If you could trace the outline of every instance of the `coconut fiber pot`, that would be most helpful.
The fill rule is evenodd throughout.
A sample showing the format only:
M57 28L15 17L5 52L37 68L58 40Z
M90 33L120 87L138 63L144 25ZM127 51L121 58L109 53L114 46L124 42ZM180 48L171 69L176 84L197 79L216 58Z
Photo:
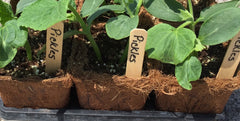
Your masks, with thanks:
M128 77L122 76L113 76L106 74L99 74L92 72L83 72L82 71L83 75L77 78L75 76L73 79L77 92L80 106L86 109L107 110L127 110L125 111L134 110L139 110L143 108L149 94L152 90L151 84L150 82L150 78L146 77L141 78L136 80L127 78Z
M31 77L19 79L15 79L9 76L0 76L0 94L2 99L5 106L10 107L14 107L21 108L25 107L38 108L61 108L65 107L68 103L70 95L70 91L72 84L72 82L70 78L66 76L47 79L42 79L39 77Z
M186 90L179 86L175 77L163 74L157 70L153 70L152 72L155 77L154 83L155 82L156 103L156 107L158 110L169 111L177 112L196 113L222 113L225 106L232 92L240 87L240 78L238 73L238 76L232 79L227 79L221 80L223 79L208 78L204 78L194 82L192 82L192 90Z

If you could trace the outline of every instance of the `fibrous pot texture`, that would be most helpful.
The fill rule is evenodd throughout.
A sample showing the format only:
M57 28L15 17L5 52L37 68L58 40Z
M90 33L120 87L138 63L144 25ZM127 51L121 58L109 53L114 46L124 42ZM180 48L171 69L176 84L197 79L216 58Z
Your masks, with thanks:
M232 93L232 91L238 89L240 86L240 79L239 75L236 77L232 79L225 79L205 78L201 79L194 82L192 82L192 90L186 90L179 86L175 77L173 76L165 75L158 71L151 70L153 71L155 77L156 77L154 81L156 86L155 88L156 98L156 107L158 110L169 111L177 112L196 113L222 113L223 110L229 98Z
M31 77L19 79L14 79L10 76L0 76L0 94L5 106L10 107L22 108L26 107L37 108L49 108L51 109L62 108L68 105L70 95L70 91L72 84L72 80L68 77L59 77L47 79L42 79L38 77Z
M106 74L99 74L92 72L83 72L82 71L83 75L73 79L74 82L77 90L78 98L80 106L86 109L108 110L139 110L143 108L145 104L147 97L151 90L149 78L145 77L139 79L133 80L135 79L130 79L124 76L114 76Z

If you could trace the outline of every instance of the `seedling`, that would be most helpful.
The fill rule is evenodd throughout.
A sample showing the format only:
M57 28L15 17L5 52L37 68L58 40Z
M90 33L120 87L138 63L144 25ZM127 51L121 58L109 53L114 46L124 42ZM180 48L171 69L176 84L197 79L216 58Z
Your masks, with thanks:
M120 40L124 38L129 37L131 30L137 28L139 22L139 18L138 14L141 6L143 2L143 0L114 0L115 5L105 5L100 7L96 9L94 13L88 17L88 23L91 23L93 19L94 18L108 11L113 11L115 12L117 16L109 19L106 24L106 31L108 36L116 40ZM127 46L121 59L120 58L120 63L122 63L126 60L127 56L128 48L128 44Z
M31 48L27 40L28 34L28 30L25 28L18 25L17 22L18 18L17 17L13 12L10 5L0 0L0 24L1 22L2 26L0 26L0 68L3 68L11 62L14 58L16 56L17 50L20 47L25 47L27 52L28 59L30 60L32 59Z
M73 20L79 22L82 28L82 31L75 30L73 31L69 31L66 33L64 38L66 38L72 35L77 34L84 34L88 39L90 41L93 48L95 52L97 57L100 61L102 60L100 51L98 47L91 34L90 30L91 24L85 23L82 16L79 15L75 9L75 4L73 0L58 0L60 1L52 0L38 0L30 4L29 6L25 6L20 17L18 21L18 24L25 27L29 27L35 30L45 30L55 24L61 21L68 19ZM98 7L99 2L93 1L91 1L95 4L84 4L89 6L86 7L96 6L97 5ZM72 13L67 13L67 9L68 10L72 11ZM22 0L19 2L23 1L25 0ZM95 19L94 17L93 20Z
M177 28L171 26L171 25L163 23L155 26L148 30L148 39L146 49L149 58L157 59L164 63L175 64L175 75L179 84L184 88L190 90L192 89L191 81L195 81L199 79L201 74L202 68L201 64L197 57L198 53L204 49L208 46L219 44L223 42L227 41L237 34L240 30L240 10L238 6L240 2L237 0L230 1L225 3L217 4L211 7L205 9L201 12L200 17L195 20L193 13L193 9L191 0L188 0L188 6L189 10L184 9L182 5L175 0L145 0L144 3L145 8L154 16L165 20L177 22L185 22ZM195 33L195 26L200 22L202 22L201 29L200 27L199 33ZM190 29L186 28L188 25Z
M127 14L122 13L115 17L110 18L107 23L106 26L106 31L109 37L113 38L117 40L119 40L128 37L130 34L131 30L135 29L138 26L139 20L138 14L143 1L144 0L122 0L117 2L118 3L120 3L122 7L125 11L123 11Z
M87 37L91 44L97 56L100 61L102 60L100 51L98 47L91 34L90 29L93 21L100 15L108 11L113 11L116 13L125 13L125 8L130 17L123 15L116 17L111 18L108 22L106 26L107 32L109 36L115 39L121 39L129 36L131 30L137 27L138 23L138 16L137 16L139 9L142 4L142 0L138 1L134 0L135 1L129 0L127 1L123 0L120 5L107 5L101 6L104 0L89 0L85 1L81 10L81 16L77 13L74 7L74 1L70 0L61 0L57 1L53 0L47 1L49 0L39 0L24 8L21 16L18 22L19 25L32 28L36 30L45 30L56 23L68 19L74 21L78 21L82 27L82 31L75 30L66 32L64 38L76 34L83 34ZM73 12L69 14L67 12L68 9ZM87 18L86 23L82 18ZM135 6L132 10L131 6Z

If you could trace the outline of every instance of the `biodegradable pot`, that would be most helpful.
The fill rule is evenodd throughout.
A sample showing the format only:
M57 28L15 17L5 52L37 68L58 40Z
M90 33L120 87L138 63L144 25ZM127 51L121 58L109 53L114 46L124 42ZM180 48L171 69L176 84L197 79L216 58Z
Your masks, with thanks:
M164 75L160 72L156 70L154 71L156 90L155 88L156 98L156 107L158 110L169 111L177 112L196 113L222 113L225 106L229 98L232 93L232 91L238 89L240 86L240 77L238 76L232 79L224 79L226 80L211 78L206 78L198 80L194 82L192 82L192 90L186 90L179 86L175 77L171 76Z
M127 111L134 110L139 110L143 108L149 94L152 90L152 86L151 85L150 80L148 77L144 77L136 80L130 79L124 76L113 76L106 74L99 74L92 72L82 72L83 74L77 78L75 76L73 79L77 92L80 106L86 109L105 110L123 110Z
M18 79L14 79L10 76L0 76L0 94L2 99L5 106L9 107L24 108L22 107L39 108L49 108L53 109L58 108L62 108L66 106L68 104L70 95L70 91L72 84L72 82L70 78L66 76L64 77L59 77L48 79L42 79L39 77L31 77Z
M85 109L104 110L139 110L143 108L149 94L152 90L152 83L150 83L150 77L143 77L139 79L131 79L124 76L113 76L109 74L102 74L90 71L86 71L83 67L88 65L88 49L83 41L73 40L72 49L71 55L68 60L68 73L72 74L72 79L75 85L77 92L79 103L81 107Z

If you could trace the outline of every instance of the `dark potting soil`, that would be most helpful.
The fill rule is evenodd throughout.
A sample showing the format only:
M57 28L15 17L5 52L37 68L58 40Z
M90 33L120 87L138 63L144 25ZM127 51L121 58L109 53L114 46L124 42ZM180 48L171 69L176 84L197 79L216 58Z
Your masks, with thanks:
M15 78L23 78L33 76L38 76L44 78L44 79L59 76L64 75L64 70L66 70L67 66L67 59L69 56L71 52L71 43L72 39L67 39L63 41L62 66L61 65L62 70L58 70L56 73L50 74L45 73L45 51L46 35L46 31L35 31L31 29L29 29L29 35L28 40L30 44L32 51L32 61L28 60L26 52L27 51L23 48L19 48L17 54L11 63L6 66L5 68L1 69L0 70L0 76L11 76Z

